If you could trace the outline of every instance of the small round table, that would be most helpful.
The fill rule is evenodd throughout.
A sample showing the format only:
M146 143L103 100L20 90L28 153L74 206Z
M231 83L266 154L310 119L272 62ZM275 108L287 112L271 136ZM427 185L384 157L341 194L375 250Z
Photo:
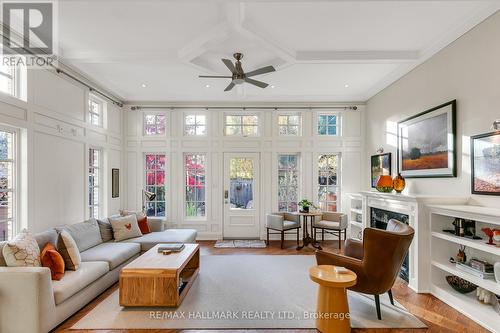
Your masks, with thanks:
M333 265L319 265L309 268L309 275L311 280L319 284L317 303L317 307L316 328L323 333L340 333L349 332L351 331L349 310L347 298L346 288L350 287L356 284L357 280L357 276L353 271L349 270L345 273L336 273Z
M314 218L317 216L322 216L322 213L316 213L310 212L306 213L300 212L293 212L290 214L298 216L302 219L303 229L303 241L302 245L297 247L297 250L300 250L309 244L311 244L314 248L318 249L322 249L318 242L317 242L309 235L308 226L308 220L310 220L311 226L311 232L313 232L313 226Z

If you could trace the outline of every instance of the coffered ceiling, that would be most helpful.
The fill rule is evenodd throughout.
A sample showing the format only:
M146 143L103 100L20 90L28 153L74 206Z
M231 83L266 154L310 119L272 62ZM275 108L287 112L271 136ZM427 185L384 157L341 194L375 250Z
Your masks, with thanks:
M200 102L207 101L250 102L283 101L326 102L365 101L498 10L500 6L498 1L237 1L226 0L182 1L139 0L117 1L69 0L59 2L58 27L60 54L65 62L124 100L138 102L173 101ZM269 88L263 89L244 84L229 92L223 92L230 79L200 79L198 75L228 75L228 71L219 58L231 58L235 51L244 53L243 66L246 71L270 64L276 67L277 72L255 77L270 84Z

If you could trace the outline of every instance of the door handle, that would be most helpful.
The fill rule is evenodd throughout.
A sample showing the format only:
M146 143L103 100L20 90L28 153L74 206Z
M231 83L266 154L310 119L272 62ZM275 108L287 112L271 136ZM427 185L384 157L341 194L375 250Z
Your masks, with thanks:
M224 198L227 199L228 199L228 190L225 190L224 193Z

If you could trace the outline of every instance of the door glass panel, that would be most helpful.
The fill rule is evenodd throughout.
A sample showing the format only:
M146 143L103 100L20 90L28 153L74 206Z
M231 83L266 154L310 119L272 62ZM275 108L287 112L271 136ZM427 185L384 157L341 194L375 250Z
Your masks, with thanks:
M230 200L230 209L253 209L253 194L254 172L254 163L253 159L247 158L231 158L229 162L230 182L229 194Z

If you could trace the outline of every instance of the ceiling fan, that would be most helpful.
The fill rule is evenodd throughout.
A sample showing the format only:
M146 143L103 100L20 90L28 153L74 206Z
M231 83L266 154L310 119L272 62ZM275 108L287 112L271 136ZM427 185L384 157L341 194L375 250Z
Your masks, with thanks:
M265 88L269 85L264 82L252 79L249 77L276 71L273 66L267 66L245 73L241 65L241 60L243 57L243 53L234 53L233 56L237 61L233 64L231 60L227 59L221 59L222 61L231 72L233 76L214 76L200 75L199 78L228 78L232 79L231 83L223 91L229 91L236 85L245 82L252 84L261 88Z

